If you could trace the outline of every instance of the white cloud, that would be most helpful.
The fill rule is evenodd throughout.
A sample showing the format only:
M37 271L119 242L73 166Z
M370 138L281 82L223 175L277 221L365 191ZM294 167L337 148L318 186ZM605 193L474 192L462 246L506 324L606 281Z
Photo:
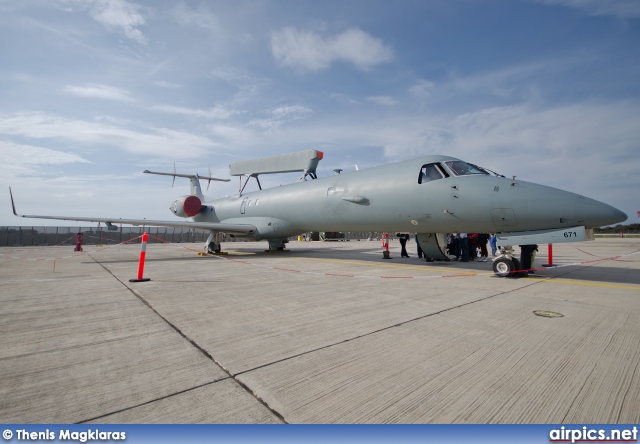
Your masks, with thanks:
M204 4L200 4L197 9L192 9L182 1L174 6L169 12L177 23L190 27L197 27L209 30L217 30L220 26L218 18L206 8Z
M147 128L145 133L138 128L132 130L113 124L75 120L51 116L38 112L32 113L18 113L7 116L0 115L0 134L11 135L35 139L56 139L75 142L95 149L106 145L129 153L174 159L178 155L182 158L196 158L203 155L209 150L217 146L212 140L196 134L164 128Z
M410 124L394 129L401 137L385 145L385 157L404 158L428 154L447 154L482 165L509 176L514 174L523 179L568 189L597 198L611 196L613 191L624 194L629 192L628 183L639 183L640 179L632 179L638 167L637 154L640 144L640 128L637 124L637 117L640 113L640 103L624 101L608 103L592 101L541 109L526 103L513 106L487 108L476 112L462 114L448 120L439 120L435 117L423 116ZM426 128L424 122L436 122L440 123Z
M0 141L0 155L4 163L10 163L22 165L56 165L70 163L90 163L89 161L75 154L29 145L12 143L13 142Z
M151 110L184 115L195 117L199 117L207 119L225 119L238 112L226 108L220 105L218 105L207 110L186 108L168 105L158 105L150 108Z
M396 100L388 96L371 96L367 98L367 100L374 103L385 106L392 106L398 103L397 102Z
M594 16L612 15L621 18L635 18L640 17L640 2L637 0L538 0L543 3L548 4L565 6L583 10L588 14Z
M67 92L81 97L94 98L126 102L131 102L133 101L128 92L121 89L105 85L94 85L78 86L68 85L63 90Z
M147 45L147 38L138 28L146 23L144 17L138 12L140 5L130 3L125 0L71 0L70 3L87 10L91 17L110 31L115 31L119 32L129 39L133 40L142 45Z
M272 54L276 60L286 66L290 66L303 71L316 71L328 68L333 62L342 61L352 63L362 69L368 69L374 66L391 60L393 55L392 49L380 40L357 28L349 29L338 35L325 38L311 31L300 31L292 27L288 27L279 31L272 33L271 44Z
M12 183L18 183L17 179L26 175L36 175L39 166L62 165L72 163L91 163L82 157L75 154L31 145L21 144L10 142L0 140L0 156L3 160L0 166L0 175L4 185L9 185Z
M296 119L303 118L307 116L313 112L310 108L300 105L291 105L287 106L283 106L276 108L272 112L273 118L283 119L287 118L292 119Z
M273 131L292 121L306 118L314 112L310 108L300 105L289 105L276 108L271 111L271 117L267 119L261 119L252 121L249 125L265 131Z
M154 81L153 84L159 87L173 89L182 88L182 85L176 83L164 81Z
M410 88L409 87L409 92L413 95L419 98L424 99L430 96L431 93L435 86L434 83L426 80L422 80L416 84Z
M89 161L75 154L29 145L0 141L0 156L3 160L0 170L2 176L4 180L10 180L20 176L34 174L36 170L35 167L42 165L59 165L71 163L90 163Z

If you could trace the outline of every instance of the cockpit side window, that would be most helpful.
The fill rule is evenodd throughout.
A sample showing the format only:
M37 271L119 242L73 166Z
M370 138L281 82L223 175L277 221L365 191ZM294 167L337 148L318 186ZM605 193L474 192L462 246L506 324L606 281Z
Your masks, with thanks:
M489 173L475 166L459 160L454 161L449 161L445 162L448 167L453 171L453 173L459 176L474 175L489 175Z
M439 164L431 164L423 165L419 174L418 183L420 184L428 182L435 180L441 179L448 176Z

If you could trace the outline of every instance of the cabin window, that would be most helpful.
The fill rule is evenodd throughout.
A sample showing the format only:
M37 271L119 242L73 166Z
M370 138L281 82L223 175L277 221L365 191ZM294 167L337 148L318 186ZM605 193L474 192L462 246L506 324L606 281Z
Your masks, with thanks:
M250 199L247 204L249 206L251 206L252 202Z
M475 175L490 175L487 172L475 166L459 160L454 161L449 161L444 163L458 176Z
M441 179L448 176L448 175L442 168L439 164L427 164L422 167L419 175L418 182L420 184L428 182L435 180Z
M259 200L260 199L256 199L255 204L255 206L258 206Z

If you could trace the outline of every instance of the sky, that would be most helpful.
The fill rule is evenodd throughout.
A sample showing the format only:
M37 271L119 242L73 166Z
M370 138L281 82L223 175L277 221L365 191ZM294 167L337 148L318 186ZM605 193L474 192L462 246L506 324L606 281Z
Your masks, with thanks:
M0 0L0 226L72 225L12 216L8 187L12 187L18 213L176 220L167 208L174 199L189 193L188 180L167 177L142 174L144 170L202 174L233 179L229 183L213 182L204 195L214 198L237 194L240 180L229 176L228 165L234 161L312 149L325 152L317 171L320 177L330 175L336 167L348 171L434 154L454 156L500 173L582 194L615 206L629 215L628 223L638 222L640 187L640 1L636 0L338 0L235 0L231 1L105 0ZM299 175L261 176L263 187L294 182Z

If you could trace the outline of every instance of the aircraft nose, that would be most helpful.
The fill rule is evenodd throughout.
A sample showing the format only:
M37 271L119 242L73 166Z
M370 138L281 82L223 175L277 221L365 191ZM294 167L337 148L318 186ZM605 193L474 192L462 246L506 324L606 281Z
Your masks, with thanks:
M580 223L588 228L592 228L620 223L627 220L627 215L621 211L611 206L598 201L580 196L576 198L576 206L575 204L576 215Z

